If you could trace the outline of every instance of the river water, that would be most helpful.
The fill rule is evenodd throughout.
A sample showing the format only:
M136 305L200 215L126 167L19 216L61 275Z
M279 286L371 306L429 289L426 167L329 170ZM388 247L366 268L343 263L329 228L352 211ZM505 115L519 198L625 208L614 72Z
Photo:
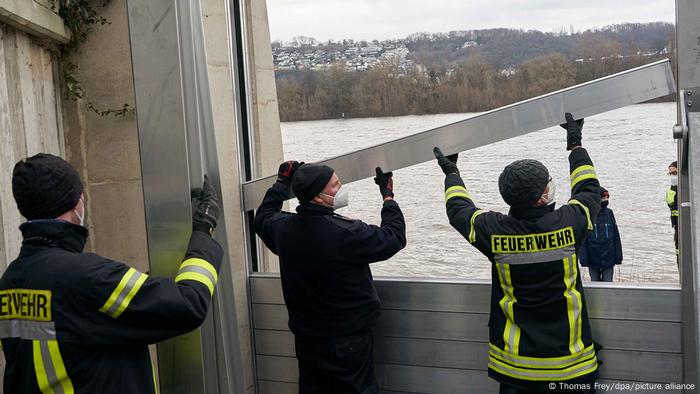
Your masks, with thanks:
M601 184L610 191L610 207L614 212L621 235L624 259L615 271L614 281L638 283L678 283L678 275L668 208L665 203L665 192L668 186L667 165L675 159L676 151L671 129L675 123L676 107L674 102L631 106L586 119L583 134L583 142L594 162ZM443 186L444 177L436 162L432 161L393 172L395 197L406 217L408 246L390 260L372 265L374 276L404 276L428 278L490 278L490 262L449 226L444 207ZM295 122L282 123L282 131L285 159L313 162L467 118L474 114L442 114L434 115ZM465 183L480 208L507 213L507 208L498 191L497 180L503 168L512 161L523 158L542 160L557 184L556 202L566 202L570 196L565 130L555 127L461 153L458 164ZM337 213L379 225L382 201L377 188L371 178L346 185L350 190L350 205ZM588 281L587 271L582 276Z

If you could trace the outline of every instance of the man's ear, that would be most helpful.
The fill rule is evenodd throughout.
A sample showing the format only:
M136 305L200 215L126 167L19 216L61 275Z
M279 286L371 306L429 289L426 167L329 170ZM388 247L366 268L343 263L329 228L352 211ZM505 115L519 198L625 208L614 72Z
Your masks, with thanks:
M309 201L312 202L313 202L320 205L323 205L324 203L323 199L318 195L316 196Z
M546 205L547 203L544 197L545 196L541 196L540 198L535 201L532 205L533 207L537 207Z

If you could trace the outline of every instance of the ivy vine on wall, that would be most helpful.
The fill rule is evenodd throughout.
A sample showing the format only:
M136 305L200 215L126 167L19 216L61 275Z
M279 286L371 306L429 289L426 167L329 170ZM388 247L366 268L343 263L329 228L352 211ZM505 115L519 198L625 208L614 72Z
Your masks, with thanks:
M68 43L59 45L55 52L58 58L60 74L64 85L64 94L66 99L76 101L83 98L83 89L77 76L79 68L75 60L81 46L85 42L96 25L110 24L106 18L98 14L98 9L107 6L111 0L51 0L54 8L62 18L65 25L71 33L71 38ZM98 109L91 102L87 102L86 109L102 116L126 116L135 114L135 108L127 104L123 104L122 108L112 109Z

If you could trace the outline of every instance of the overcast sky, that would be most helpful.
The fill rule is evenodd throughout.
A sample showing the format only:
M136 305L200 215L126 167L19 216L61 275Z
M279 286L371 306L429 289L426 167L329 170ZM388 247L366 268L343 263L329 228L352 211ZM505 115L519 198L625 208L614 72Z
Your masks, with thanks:
M267 0L271 36L273 40L289 40L295 36L308 36L321 40L350 38L367 40L376 39L402 38L414 32L442 32L501 27L533 29L550 32L557 28L573 26L576 31L623 22L643 22L660 21L675 22L674 0L446 0Z

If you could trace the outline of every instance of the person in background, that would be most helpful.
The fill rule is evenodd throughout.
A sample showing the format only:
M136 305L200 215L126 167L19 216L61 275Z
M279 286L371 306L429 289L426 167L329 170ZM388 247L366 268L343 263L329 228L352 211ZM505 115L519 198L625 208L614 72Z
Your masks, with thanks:
M679 253L678 246L678 218L679 216L677 200L678 174L677 161L673 161L668 167L668 173L670 185L666 193L666 202L670 210L670 219L672 227L674 231L674 242L676 255L678 264L678 257Z
M604 188L600 187L601 205L601 209L595 221L593 230L589 232L584 243L579 251L579 260L582 266L588 268L591 281L596 281L613 282L614 266L622 263L623 257L620 237L619 232L613 212L608 206L609 202L609 192Z
M288 161L280 165L277 182L268 190L255 216L254 229L269 249L279 257L282 289L289 316L288 326L294 335L299 374L299 393L337 394L348 393L376 394L379 389L374 373L372 328L379 314L380 302L373 280L370 264L388 259L405 247L406 239L404 218L398 204L394 199L392 173L384 173L377 167L375 180L383 201L380 227L338 215L335 210L348 205L348 190L342 184L332 168L324 165ZM284 201L290 196L290 187L299 201L296 214L281 211Z

